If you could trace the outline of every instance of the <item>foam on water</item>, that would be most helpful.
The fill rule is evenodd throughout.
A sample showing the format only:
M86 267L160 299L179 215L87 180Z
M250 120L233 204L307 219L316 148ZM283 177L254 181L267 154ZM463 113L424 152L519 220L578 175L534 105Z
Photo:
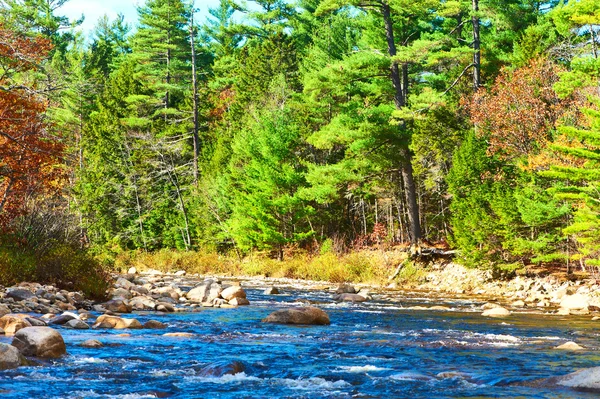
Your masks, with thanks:
M375 366L373 365L366 365L364 366L340 366L339 369L340 371L352 373L363 373L377 371L389 370L390 369Z

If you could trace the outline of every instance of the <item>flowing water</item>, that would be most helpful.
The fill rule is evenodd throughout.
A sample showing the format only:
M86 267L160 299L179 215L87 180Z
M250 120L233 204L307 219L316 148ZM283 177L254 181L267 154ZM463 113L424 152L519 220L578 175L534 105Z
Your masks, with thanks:
M589 318L562 317L529 313L517 313L506 319L489 319L480 316L480 301L470 299L440 300L416 293L399 293L390 298L378 299L362 304L334 303L328 293L293 289L283 290L285 295L264 296L261 289L246 288L252 306L233 309L203 309L197 312L169 314L143 313L131 315L141 321L156 319L168 324L168 330L131 330L129 336L119 336L124 330L71 330L60 328L67 345L68 356L41 365L0 372L0 397L21 398L409 398L591 398L598 395L553 388L528 387L524 382L566 374L581 368L597 366L600 362L598 332ZM275 309L298 305L296 298L313 300L329 314L332 322L330 326L293 326L266 324L259 321ZM241 361L245 366L245 372L219 377L203 377L201 371L209 363ZM578 352L565 352L552 348L571 339L589 349ZM437 304L451 307L450 311L412 310L408 306ZM84 348L78 345L86 339L98 339L107 346L100 348ZM195 334L190 338L161 336L166 332L186 332ZM11 342L6 336L0 342Z

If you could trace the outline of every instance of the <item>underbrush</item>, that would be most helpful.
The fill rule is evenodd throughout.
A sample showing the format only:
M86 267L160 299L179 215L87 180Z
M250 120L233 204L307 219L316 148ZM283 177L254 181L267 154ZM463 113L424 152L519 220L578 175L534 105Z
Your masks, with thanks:
M261 276L279 278L288 278L308 280L325 281L336 283L347 282L380 284L385 283L392 273L397 265L405 259L406 253L398 251L364 250L352 252L345 254L337 254L328 251L314 255L300 251L289 256L283 261L273 259L265 253L253 253L243 258L238 258L235 254L225 255L209 252L178 251L172 250L162 250L154 252L131 251L121 253L115 256L115 269L125 272L131 267L135 267L139 271L154 269L164 272L174 272L178 270L184 270L188 273L197 273L203 275L210 274L234 276Z
M31 245L9 240L4 236L0 245L0 285L11 285L26 281L52 285L69 290L83 292L86 297L93 299L101 299L105 297L105 292L109 287L109 276L97 260L84 250L65 244L57 244L47 247L41 252Z

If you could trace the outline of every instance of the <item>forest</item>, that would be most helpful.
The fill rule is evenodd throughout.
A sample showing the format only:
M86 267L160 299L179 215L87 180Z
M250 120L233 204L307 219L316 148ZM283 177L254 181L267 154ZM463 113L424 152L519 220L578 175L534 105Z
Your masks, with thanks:
M600 5L597 0L542 1L526 0L222 0L204 21L195 18L203 3L184 0L147 0L138 6L138 23L129 26L123 17L99 19L93 32L85 35L76 29L80 23L60 15L65 0L1 0L0 7L0 267L3 281L79 278L126 253L154 253L162 251L202 252L241 257L256 253L279 261L298 254L346 253L366 248L435 247L456 250L457 259L467 266L513 269L534 263L596 273L600 263Z

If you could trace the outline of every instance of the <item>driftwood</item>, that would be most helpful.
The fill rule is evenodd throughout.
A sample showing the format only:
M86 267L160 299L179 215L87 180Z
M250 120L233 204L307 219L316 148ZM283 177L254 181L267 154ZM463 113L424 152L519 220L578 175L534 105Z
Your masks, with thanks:
M421 260L427 257L451 257L456 254L456 250L445 250L433 247L427 247L423 248L419 246L412 246L406 249L410 254L408 258L399 264L392 276L388 280L391 281L395 279L399 274L404 266L409 262L413 260Z

